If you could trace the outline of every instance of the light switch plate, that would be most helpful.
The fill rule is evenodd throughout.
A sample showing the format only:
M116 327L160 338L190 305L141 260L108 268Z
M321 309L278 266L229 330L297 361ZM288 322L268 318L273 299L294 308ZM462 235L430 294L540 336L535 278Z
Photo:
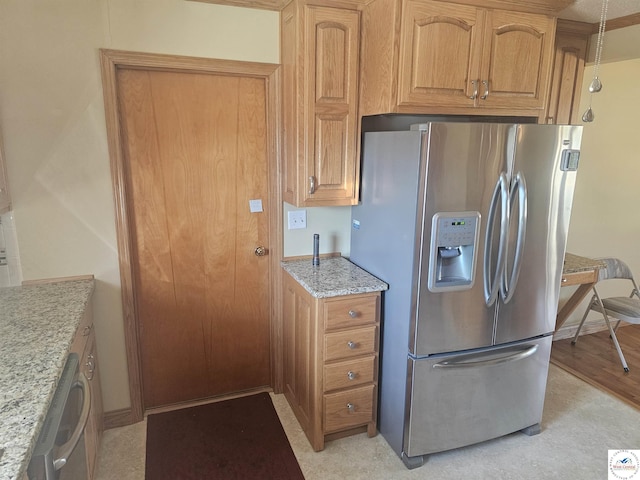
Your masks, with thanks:
M288 230L295 229L306 229L306 210L295 210L288 212Z

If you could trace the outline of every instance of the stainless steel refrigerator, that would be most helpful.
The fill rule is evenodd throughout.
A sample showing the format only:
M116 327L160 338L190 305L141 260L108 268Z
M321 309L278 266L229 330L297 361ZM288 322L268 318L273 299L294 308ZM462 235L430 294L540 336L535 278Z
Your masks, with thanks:
M428 123L414 126L408 131L364 133L363 145L361 202L352 208L351 261L390 284L383 298L379 414L379 430L409 469L423 464L426 455L487 440L521 430L528 434L539 433L565 249L578 164L582 127L523 124L474 123Z

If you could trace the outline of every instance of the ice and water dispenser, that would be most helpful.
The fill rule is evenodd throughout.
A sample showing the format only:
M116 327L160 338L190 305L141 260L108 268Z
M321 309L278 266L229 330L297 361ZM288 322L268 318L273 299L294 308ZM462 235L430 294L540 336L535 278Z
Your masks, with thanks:
M479 236L480 212L438 212L432 218L432 223L428 285L428 289L433 292L439 292L471 289L474 283L478 240Z

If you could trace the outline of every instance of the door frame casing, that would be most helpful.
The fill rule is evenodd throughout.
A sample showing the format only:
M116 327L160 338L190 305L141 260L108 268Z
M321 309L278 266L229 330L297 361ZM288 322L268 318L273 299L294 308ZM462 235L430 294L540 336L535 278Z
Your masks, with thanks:
M105 429L140 422L144 416L144 402L142 386L142 374L134 284L134 265L132 261L133 248L130 197L127 187L117 89L117 72L120 68L148 70L219 74L263 79L265 85L268 187L269 239L268 251L270 260L269 291L271 386L276 394L282 391L282 339L281 264L283 247L282 218L281 160L280 129L281 122L280 97L280 67L276 64L224 60L172 55L100 49L100 56L108 146L113 186L125 339L131 408L105 413Z

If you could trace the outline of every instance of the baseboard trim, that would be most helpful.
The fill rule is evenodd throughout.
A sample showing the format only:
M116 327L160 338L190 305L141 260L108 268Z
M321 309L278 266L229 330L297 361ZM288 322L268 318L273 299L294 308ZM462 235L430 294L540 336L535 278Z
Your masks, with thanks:
M248 390L195 401L191 401L162 407L158 407L147 409L144 413L144 418L148 414L162 413L168 411L196 406L219 401L222 401L263 392L272 392L273 390L269 385ZM123 409L106 412L103 415L103 424L105 430L130 425L138 422L134 419L133 410L130 408Z
M135 424L132 408L127 408L106 412L104 413L103 418L104 430L125 426Z
M553 341L565 339L574 337L579 325L575 324L573 325L567 325L560 328L553 336ZM586 322L583 326L580 333L581 336L602 331L607 329L606 325L601 319L592 323Z

